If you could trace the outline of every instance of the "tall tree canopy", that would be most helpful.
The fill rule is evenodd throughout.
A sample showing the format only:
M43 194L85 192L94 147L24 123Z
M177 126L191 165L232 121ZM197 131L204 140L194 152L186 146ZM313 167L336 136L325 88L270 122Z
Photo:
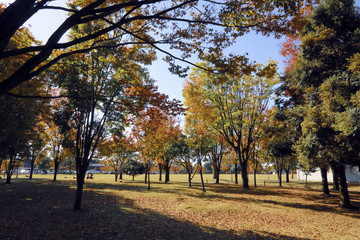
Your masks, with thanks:
M186 84L184 92L184 96L186 100L190 99L193 91L197 91L199 96L204 96L199 103L199 105L209 109L209 111L198 111L205 115L194 120L200 122L205 118L210 118L212 121L204 121L210 131L218 133L234 150L237 154L238 160L241 167L243 183L243 188L249 189L247 172L248 164L254 143L259 136L262 127L264 112L267 108L268 102L273 92L273 86L278 82L278 78L276 74L276 64L272 61L266 66L256 65L252 68L253 73L241 74L230 72L218 75L197 69L194 70ZM241 64L238 68L242 68Z
M174 61L176 59L184 61L195 54L201 58L204 52L217 55L226 47L233 43L236 38L243 35L251 30L267 35L272 33L277 34L288 30L291 20L288 16L312 2L311 0L298 1L292 0L283 1L231 0L220 2L205 0L155 0L147 1L125 0L110 1L104 0L87 1L81 0L71 0L66 7L56 6L56 1L48 0L17 0L7 7L1 4L0 27L0 60L16 57L30 56L28 60L11 71L8 76L1 79L0 86L0 95L8 93L18 85L35 77L62 59L72 54L88 52L95 49L128 46L144 46L164 52L166 51L161 48L161 44L169 44L171 49L177 49L181 51L181 56L176 56L167 51L167 60L173 72L184 73ZM58 28L53 30L47 41L43 44L20 46L13 48L8 47L10 41L17 33L23 24L39 11L63 11L69 15ZM76 28L83 24L101 22L98 28L94 29L80 36L61 42L62 37L71 29ZM99 39L86 44L93 39Z
M345 164L358 164L359 160L358 146L359 140L358 110L354 101L359 93L359 82L356 67L358 63L357 57L360 50L359 44L360 37L359 33L360 21L359 14L355 9L353 0L345 0L339 1L329 0L321 3L308 17L308 21L300 35L300 48L299 57L294 69L286 78L289 91L303 117L302 126L302 134L297 145L298 155L303 160L315 162L320 167L329 164L335 164L341 184L341 206L346 207L351 207L347 189L344 168Z

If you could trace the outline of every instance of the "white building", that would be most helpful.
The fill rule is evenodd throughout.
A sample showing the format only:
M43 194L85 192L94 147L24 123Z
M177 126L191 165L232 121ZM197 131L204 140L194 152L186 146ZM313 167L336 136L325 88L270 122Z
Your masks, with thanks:
M359 168L358 166L352 167L347 165L345 170L346 176L347 181L351 183L360 183L360 173ZM320 169L317 169L317 171L308 175L308 181L322 181ZM306 180L306 176L304 172L300 169L298 169L297 172L297 176L298 180ZM333 181L333 175L331 169L328 172L328 181L331 182Z

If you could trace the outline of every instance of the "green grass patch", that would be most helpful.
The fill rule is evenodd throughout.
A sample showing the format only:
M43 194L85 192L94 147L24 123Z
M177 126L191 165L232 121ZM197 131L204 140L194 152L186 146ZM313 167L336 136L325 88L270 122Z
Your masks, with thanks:
M308 184L293 180L282 187L277 186L275 175L258 175L258 187L250 190L242 190L240 185L234 184L230 174L221 176L220 184L215 184L212 175L205 175L206 193L202 193L199 176L195 177L192 188L187 187L187 176L179 174L170 176L171 183L166 184L158 181L158 175L151 175L151 191L143 182L145 176L137 176L133 182L128 176L116 183L113 175L98 174L86 181L83 202L83 210L75 213L72 209L74 203L76 182L73 176L60 174L57 182L52 182L52 175L36 175L34 180L26 180L23 176L15 177L10 185L4 185L4 179L0 180L0 239L358 239L360 235L360 212L341 209L337 192L332 192L332 197L324 197L321 193L321 184L313 182ZM360 206L360 196L359 185L350 184L349 188L353 204ZM252 185L252 176L248 176Z

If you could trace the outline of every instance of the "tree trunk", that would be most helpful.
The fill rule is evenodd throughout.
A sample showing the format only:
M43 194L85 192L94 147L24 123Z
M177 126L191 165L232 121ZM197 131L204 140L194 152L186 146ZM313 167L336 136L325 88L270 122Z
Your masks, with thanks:
M290 178L294 179L294 170L292 168L291 173L292 177Z
M201 179L202 187L203 192L206 192L203 178L202 169L202 165L200 161L200 175Z
M31 165L30 174L29 179L32 179L34 168L34 166L35 160L33 156L30 163Z
M220 166L217 164L213 164L213 171L214 169L213 179L215 179L215 183L218 184L219 184L220 172Z
M135 175L132 175L132 181L134 181L134 179Z
M55 178L57 178L57 174L60 163L56 161L54 164L54 176L53 181L54 181L58 180Z
M150 190L150 167L148 170L148 190Z
M164 167L165 171L165 183L168 183L169 182L170 168L169 163L166 163Z
M11 182L11 175L13 174L7 174L6 177L6 184L10 184Z
M162 181L162 165L160 164L158 164L159 168L159 181Z
M6 169L6 184L10 184L11 182L11 178L13 174L15 165L16 158L16 154L11 154L10 157L9 163L7 164Z
M119 174L119 179L122 180L123 180L123 173L121 171Z
M243 182L242 188L247 190L250 189L249 186L249 184L247 172L247 166L246 162L243 161L241 164L241 174Z
M11 177L13 173L13 165L12 167L13 163L12 163L13 161L10 157L10 161L7 165L6 170L6 184L10 184L11 182Z
M352 207L348 191L347 182L345 172L345 165L339 164L336 166L337 170L338 178L340 190L340 206L343 208L351 209Z
M326 168L320 168L321 171L322 183L323 194L328 195L330 195L328 184L327 173L328 169Z
M238 166L236 162L234 167L235 169L234 168L235 177L235 184L238 184Z
M333 190L337 190L337 191L339 190L339 186L338 175L337 169L335 164L330 164L331 169L333 174Z
M279 185L281 188L282 184L282 169L281 169L277 171L279 181Z
M217 168L215 163L214 162L212 163L213 169L213 179L217 179Z
M286 182L289 183L290 182L289 179L290 169L288 168L289 169L285 169L286 175Z
M147 184L147 174L148 176L147 163L145 166L145 184Z
M86 173L86 169L85 168L83 169L79 169L79 171L77 174L77 183L76 196L74 208L75 211L81 210L82 197L83 193L83 189L85 178Z
M191 187L191 172L188 172L188 179L189 187Z
M119 181L118 180L118 173L119 172L115 171L115 182Z
M254 187L257 187L256 178L256 170L254 170Z

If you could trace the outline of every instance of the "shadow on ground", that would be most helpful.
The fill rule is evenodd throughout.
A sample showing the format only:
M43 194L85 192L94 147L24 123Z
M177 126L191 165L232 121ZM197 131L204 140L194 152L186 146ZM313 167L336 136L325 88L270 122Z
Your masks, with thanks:
M334 213L360 219L360 211L343 209L339 207L339 191L332 191L330 196L324 196L321 190L317 189L307 188L277 187L271 186L252 188L249 190L243 190L240 185L232 184L206 184L207 193L203 194L200 184L193 184L192 191L187 190L189 189L186 183L171 182L167 184L176 186L166 188L164 183L156 181L151 184L151 192L176 194L180 197L185 195L192 197L225 200L247 202L280 206L324 212ZM147 185L132 184L133 182L128 182L126 183L113 184L105 183L89 183L89 186L95 189L110 189L120 191L125 191L148 192ZM352 204L356 207L360 208L360 192L352 191L350 193ZM258 196L277 197L283 198L281 200L277 199L275 200L259 198ZM292 201L295 199L300 199L300 202ZM295 190L300 189L301 194ZM182 190L186 188L186 192Z
M150 210L138 209L131 200L94 191L84 191L83 211L77 212L72 210L75 192L74 184L65 182L55 183L47 181L23 181L8 185L0 185L0 239L127 239L300 239L287 236L273 234L266 232L254 232L246 231L238 233L229 231L197 226L187 221L180 221Z

